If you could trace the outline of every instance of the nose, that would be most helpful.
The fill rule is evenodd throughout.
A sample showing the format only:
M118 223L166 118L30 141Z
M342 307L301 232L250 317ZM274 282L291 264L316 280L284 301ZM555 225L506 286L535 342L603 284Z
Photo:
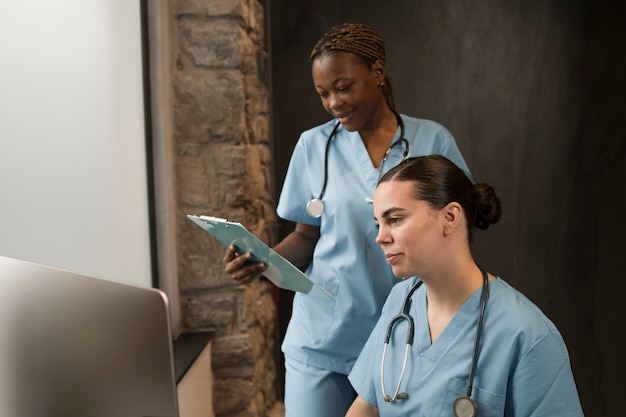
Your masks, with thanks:
M328 97L328 108L331 110L341 109L342 105L343 106L344 102L339 95L339 94L335 93L331 93Z
M379 225L378 227L378 231L377 235L375 239L376 243L382 246L385 244L390 242L390 237L386 229L383 225Z

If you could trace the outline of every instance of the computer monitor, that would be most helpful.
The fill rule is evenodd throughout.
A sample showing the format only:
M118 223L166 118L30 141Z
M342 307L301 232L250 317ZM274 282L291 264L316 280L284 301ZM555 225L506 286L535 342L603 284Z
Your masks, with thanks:
M178 410L171 330L167 299L164 293L157 289L137 287L19 260L0 256L0 416L23 417L178 417Z

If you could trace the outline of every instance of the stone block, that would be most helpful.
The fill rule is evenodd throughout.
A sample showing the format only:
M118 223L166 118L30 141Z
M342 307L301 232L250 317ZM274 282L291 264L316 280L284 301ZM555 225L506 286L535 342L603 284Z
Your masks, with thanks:
M247 148L244 146L221 146L218 154L213 154L211 160L213 162L215 170L215 175L222 179L229 179L238 180L243 183L245 181L247 153Z
M250 0L247 12L244 16L247 26L250 28L249 35L252 41L256 44L263 45L265 38L265 26L263 2L260 0Z
M217 369L227 368L235 368L244 365L254 365L256 357L253 350L250 335L246 333L239 334L216 338L212 340L212 360L214 373Z
M231 291L220 292L184 297L182 305L185 316L185 323L188 328L193 330L206 329L214 331L217 338L239 331L240 312L238 306L236 293Z
M216 416L223 415L233 415L232 413L245 410L249 404L253 399L255 395L253 383L247 379L233 378L226 379L224 378L217 378L214 382L214 388L213 395L214 401L213 405Z
M245 45L249 42L244 30L241 26L239 21L231 19L203 20L187 19L179 22L179 41L181 50L189 59L194 66L209 68L225 68L232 69L241 67L242 60L245 56Z
M225 275L221 261L222 256L226 248L214 239L201 237L194 239L192 234L192 241L209 240L208 244L202 245L202 248L209 248L208 250L196 249L188 245L180 250L183 252L185 261L179 267L180 278L179 287L182 292L186 292L194 290L203 290L226 287L234 284L232 280ZM198 235L207 233L199 231Z
M175 162L175 170L178 181L177 186L177 201L184 206L198 207L209 205L209 197L207 175L204 162L201 157L186 157L182 158L177 158Z
M238 143L247 141L247 131L245 115L245 102L243 82L243 76L238 70L220 70L208 71L189 72L179 71L175 73L173 78L175 99L174 103L175 139L176 143L193 143L228 142Z
M179 0L174 2L175 6L174 13L176 17L180 17L188 15L201 17L238 16L243 16L244 11L247 7L244 0Z
M194 223L181 214L178 218L179 244L179 251L183 262L179 262L179 287L182 293L193 291L219 289L237 285L223 271L222 258L225 251L224 245Z

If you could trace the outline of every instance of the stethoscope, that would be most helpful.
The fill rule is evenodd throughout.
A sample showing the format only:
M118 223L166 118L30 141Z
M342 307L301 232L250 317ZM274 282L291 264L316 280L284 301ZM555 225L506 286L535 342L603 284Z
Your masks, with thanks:
M312 217L317 218L323 214L324 210L324 205L322 198L325 192L328 178L328 159L330 144L341 122L337 122L328 137L325 149L324 172L322 187L318 197L312 199L307 203L306 208L307 213ZM400 115L394 110L395 115L401 130L400 135L400 139L389 146L386 151L379 167L379 172L378 181L383 173L385 163L389 154L394 147L402 143L405 149L402 158L402 160L406 159L409 151L409 145L408 140L404 137L405 129L403 121ZM371 198L365 198L366 202L371 202Z
M399 313L391 319L388 325L385 338L381 362L381 384L384 401L389 402L393 402L396 400L404 400L408 398L407 392L400 392L400 388L406 368L410 347L413 343L414 331L414 322L409 313L410 300L414 292L424 283L420 279L411 289L406 296ZM478 404L471 396L474 376L480 349L480 339L483 326L484 314L489 293L489 289L488 276L485 270L479 265L479 267L483 275L483 283L480 301L479 313L475 341L470 370L466 395L457 398L453 405L453 410L455 417L476 417L478 412ZM407 337L403 362L399 379L393 396L389 396L386 392L384 378L384 368L387 349L394 325L402 320L406 320L408 324Z

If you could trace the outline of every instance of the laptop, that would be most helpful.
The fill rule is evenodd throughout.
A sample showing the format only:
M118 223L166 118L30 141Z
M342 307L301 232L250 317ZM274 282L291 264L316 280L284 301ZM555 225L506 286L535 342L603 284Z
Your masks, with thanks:
M178 417L177 396L170 320L167 297L160 290L133 286L15 259L0 256L0 355L0 416L29 417Z

